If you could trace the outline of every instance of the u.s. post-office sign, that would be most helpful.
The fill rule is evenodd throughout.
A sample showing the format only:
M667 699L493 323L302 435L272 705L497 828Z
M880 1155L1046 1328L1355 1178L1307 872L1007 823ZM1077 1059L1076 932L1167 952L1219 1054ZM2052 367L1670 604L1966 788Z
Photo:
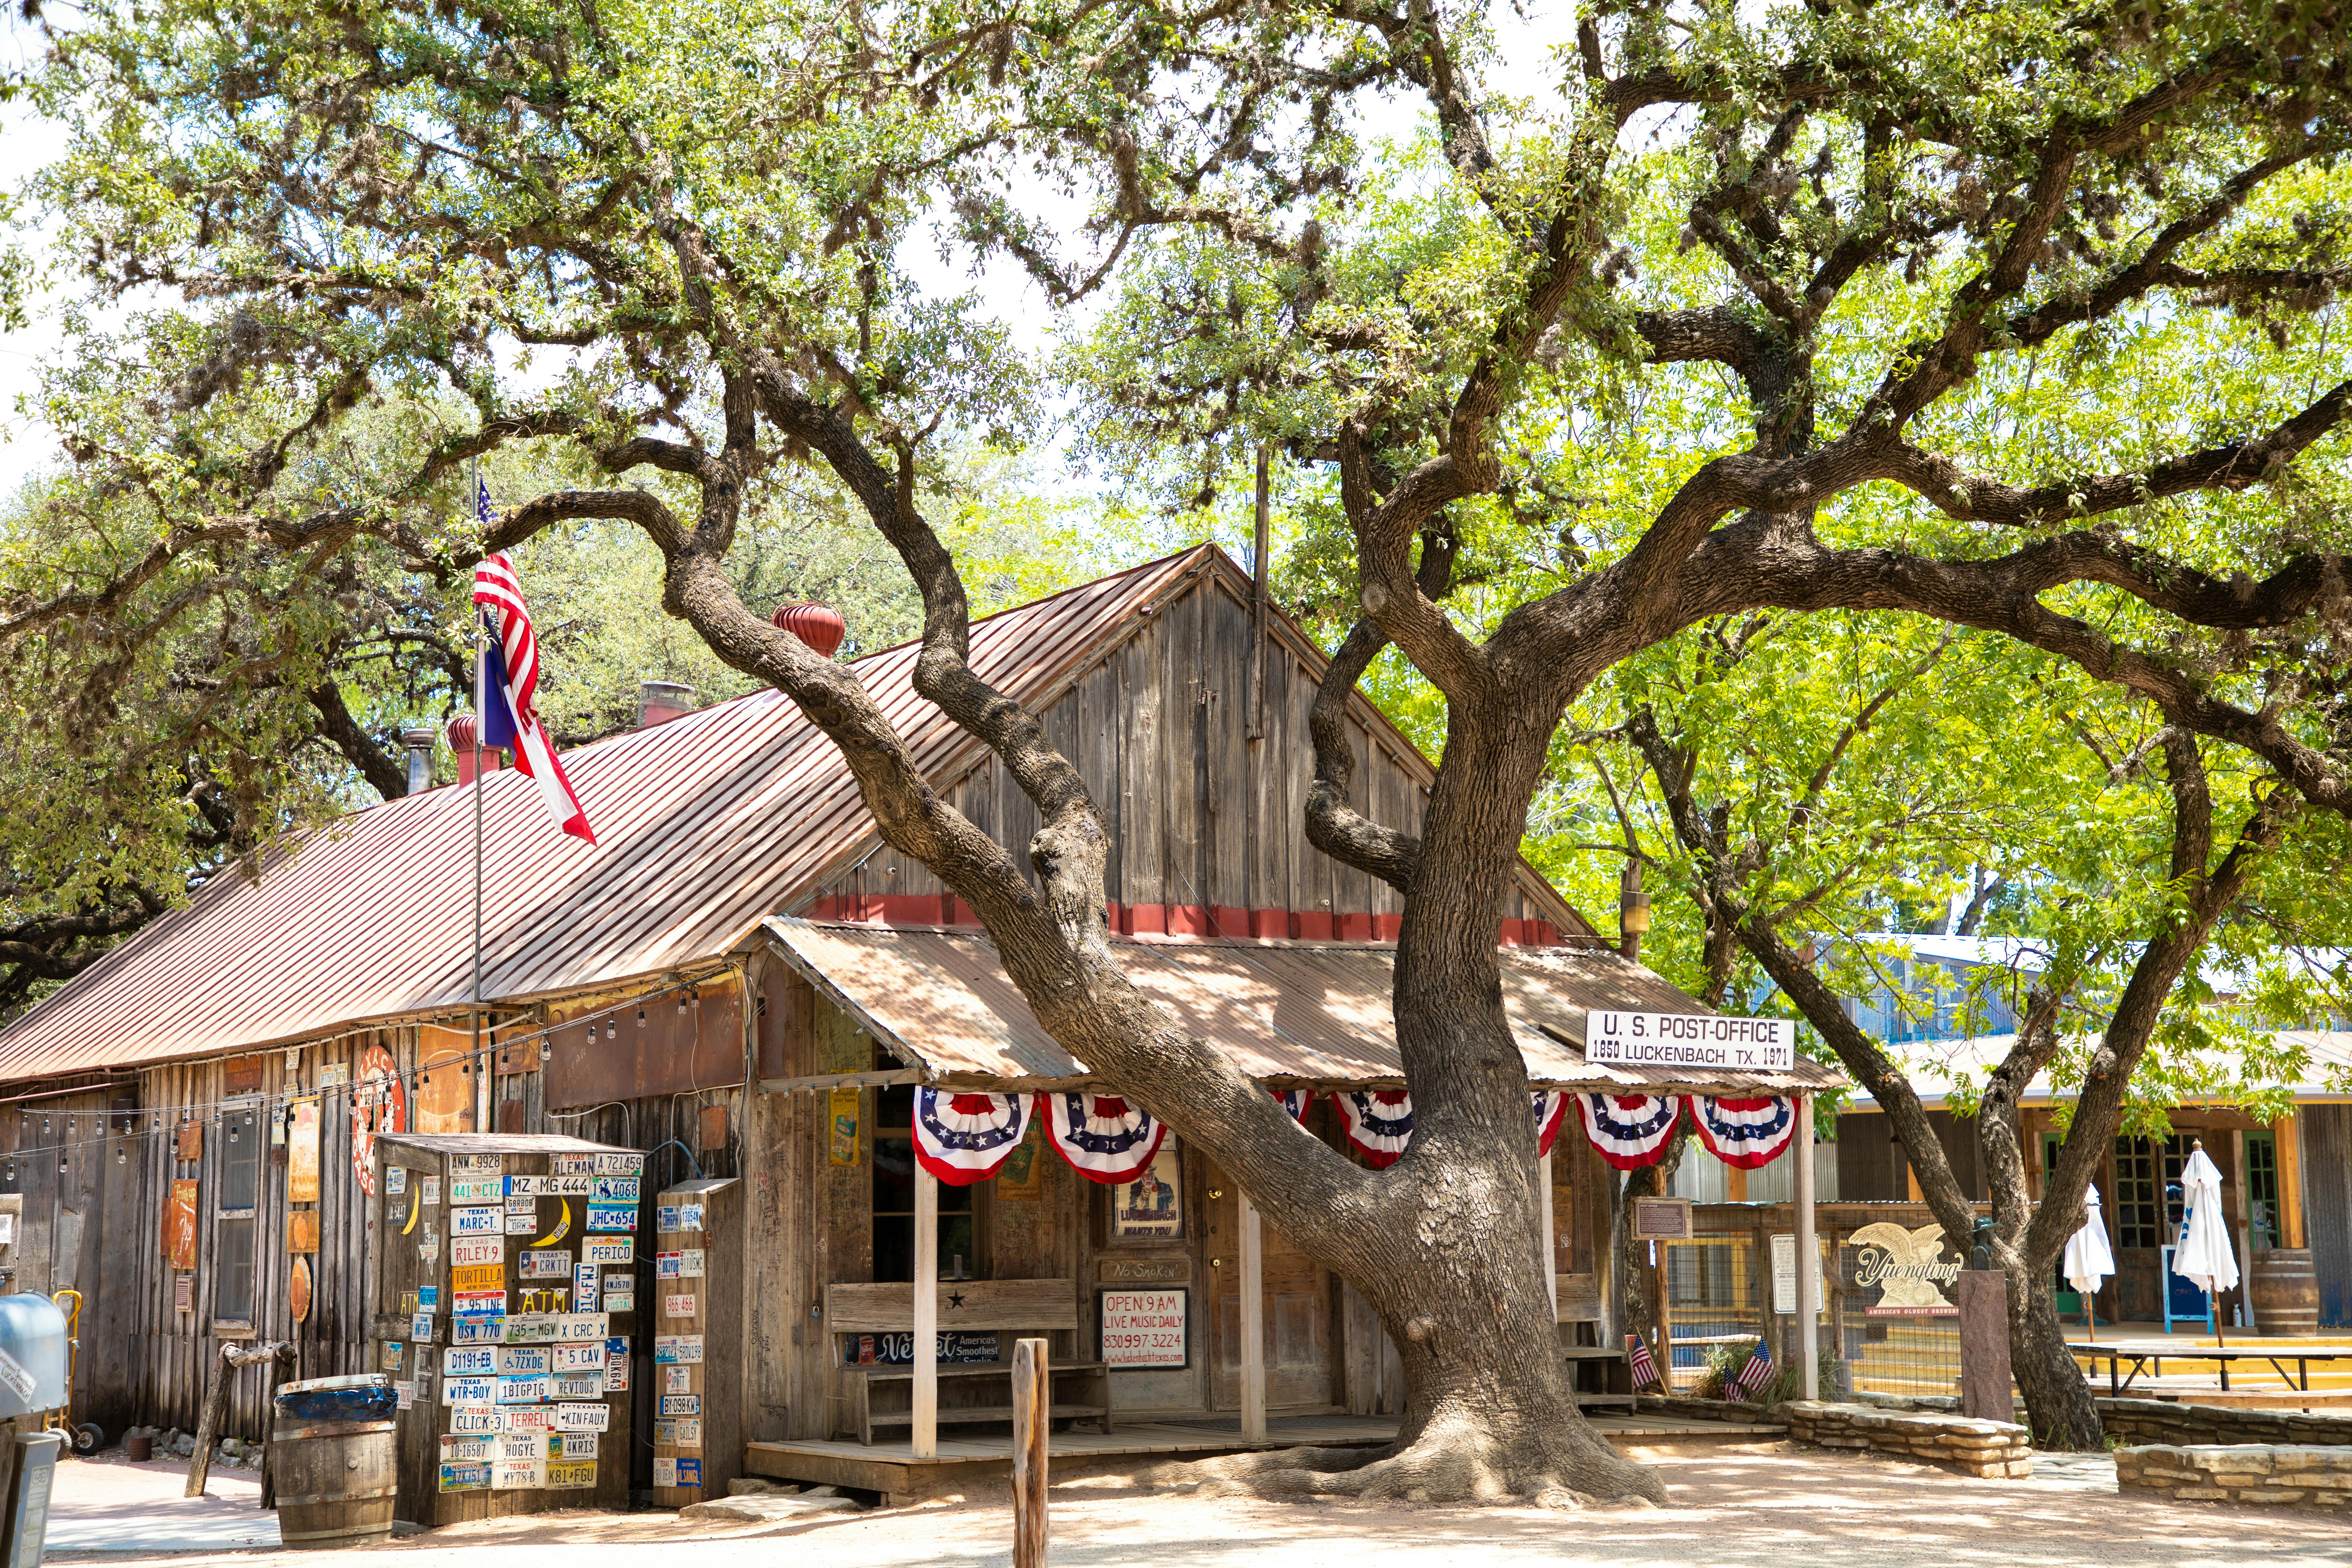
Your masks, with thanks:
M1588 1011L1584 1050L1587 1062L1680 1068L1708 1068L1738 1071L1789 1071L1794 1067L1796 1026L1793 1020L1595 1010Z

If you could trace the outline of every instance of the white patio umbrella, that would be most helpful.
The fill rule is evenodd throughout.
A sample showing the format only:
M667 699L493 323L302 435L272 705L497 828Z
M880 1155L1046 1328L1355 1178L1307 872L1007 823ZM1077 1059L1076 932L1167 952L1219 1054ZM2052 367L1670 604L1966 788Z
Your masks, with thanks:
M2237 1286L2240 1277L2221 1207L2221 1175L2199 1142L2182 1171L2183 1214L2172 1265L2174 1274L2200 1288L2214 1300L2216 1330L2221 1325L2218 1297Z
M2116 1271L2103 1217L2099 1194L2094 1184L2085 1189L2085 1224L2066 1241L2062 1261L2062 1271L2070 1285L2084 1298L2087 1323L2095 1336L2095 1310L2092 1300L2106 1279Z

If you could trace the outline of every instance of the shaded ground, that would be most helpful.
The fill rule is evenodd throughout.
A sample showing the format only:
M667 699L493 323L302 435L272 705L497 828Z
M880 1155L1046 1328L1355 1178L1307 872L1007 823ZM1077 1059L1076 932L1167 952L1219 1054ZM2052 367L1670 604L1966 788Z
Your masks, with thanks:
M1153 1563L1198 1568L1331 1568L1335 1552L1377 1557L1381 1568L1510 1568L1556 1563L1672 1564L1700 1568L1952 1568L2131 1564L2137 1568L2241 1568L2245 1564L2352 1563L2347 1520L2308 1512L2118 1499L2107 1460L2070 1459L2032 1483L1977 1482L1908 1464L1771 1445L1638 1449L1666 1472L1674 1507L1577 1514L1357 1503L1282 1504L1150 1496L1105 1477L1055 1489L1052 1560L1066 1568ZM766 1568L821 1555L827 1568L1001 1568L1009 1563L1009 1500L1000 1487L961 1500L763 1529L694 1527L667 1514L602 1515L583 1511L458 1527L345 1553L271 1552L272 1563L326 1568L366 1555L398 1557L406 1568L642 1568L647 1550L691 1546L696 1568ZM75 1527L109 1470L121 1477L106 1491L152 1490L149 1473L131 1467L85 1465L60 1490L60 1525ZM175 1567L240 1555L214 1551L173 1558ZM137 1500L119 1495L102 1504L121 1518ZM111 1559L130 1563L152 1552L134 1549Z

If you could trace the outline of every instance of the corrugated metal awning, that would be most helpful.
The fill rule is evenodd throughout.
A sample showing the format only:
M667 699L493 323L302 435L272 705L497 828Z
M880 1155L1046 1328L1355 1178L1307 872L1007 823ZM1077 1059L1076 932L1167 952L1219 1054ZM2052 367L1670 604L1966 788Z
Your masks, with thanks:
M1249 1077L1279 1086L1398 1086L1404 1080L1391 1016L1394 950L1354 943L1118 942L1120 961L1138 988L1174 1009L1191 1032L1223 1049ZM772 917L766 926L772 950L928 1079L947 1086L1040 1088L1097 1081L1089 1068L1049 1037L1003 969L992 943L979 932L830 924ZM1834 1071L1801 1058L1792 1073L1731 1073L1697 1080L1668 1069L1587 1064L1581 1048L1588 1009L1691 1013L1706 1011L1660 976L1604 949L1506 949L1501 955L1506 1007L1531 1080L1540 1086L1624 1092L1694 1092L1761 1096L1824 1089L1843 1083Z

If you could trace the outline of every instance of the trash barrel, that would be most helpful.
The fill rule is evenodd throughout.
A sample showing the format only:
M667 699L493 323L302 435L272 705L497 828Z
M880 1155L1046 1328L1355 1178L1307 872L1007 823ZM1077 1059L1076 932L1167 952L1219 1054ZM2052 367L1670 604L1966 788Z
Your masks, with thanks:
M357 1545L391 1534L397 1496L396 1394L389 1378L379 1373L304 1381L282 1385L276 1397L270 1458L282 1542L321 1547Z

